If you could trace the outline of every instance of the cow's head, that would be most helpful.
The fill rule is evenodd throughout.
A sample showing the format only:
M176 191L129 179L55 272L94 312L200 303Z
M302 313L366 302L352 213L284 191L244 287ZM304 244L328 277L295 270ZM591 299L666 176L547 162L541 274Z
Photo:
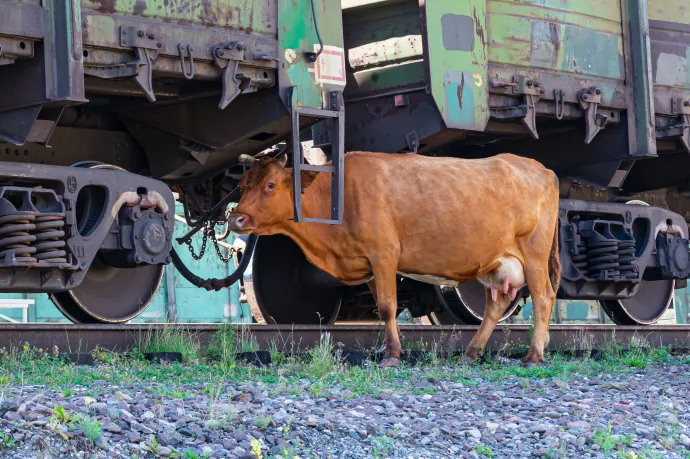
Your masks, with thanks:
M239 161L251 164L250 168L241 179L240 184L241 198L235 209L228 217L228 224L231 231L242 234L249 233L263 235L275 234L278 225L284 224L293 217L293 202L292 169L284 167L288 157L284 154L277 158L265 157L255 158L242 154ZM313 180L315 174L306 174L302 173L302 183L306 188Z

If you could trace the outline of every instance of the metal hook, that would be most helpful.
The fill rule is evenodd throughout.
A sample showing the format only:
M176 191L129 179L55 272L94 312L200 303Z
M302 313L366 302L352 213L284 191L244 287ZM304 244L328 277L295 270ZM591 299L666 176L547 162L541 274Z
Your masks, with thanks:
M187 52L189 57L190 67L190 72L188 75L185 68L184 49L184 44L178 44L179 56L180 56L182 72L185 78L189 80L193 79L195 72L195 65L193 59L192 53L194 49L191 45L187 45Z
M556 108L555 106L556 111L555 114L557 119L560 120L563 118L564 112L564 91L560 90L554 89L554 97ZM559 109L559 99L560 101L560 112Z

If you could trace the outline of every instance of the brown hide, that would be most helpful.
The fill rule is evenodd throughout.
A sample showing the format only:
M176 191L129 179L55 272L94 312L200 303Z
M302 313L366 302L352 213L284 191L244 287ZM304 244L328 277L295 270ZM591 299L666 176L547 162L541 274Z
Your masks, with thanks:
M396 363L401 355L396 322L396 273L428 282L452 284L480 277L492 285L487 290L487 305L485 317L468 350L468 357L477 358L509 301L509 291L493 286L503 275L502 265L511 261L522 273L533 299L536 330L526 362L537 362L542 358L559 272L557 244L558 182L556 175L535 161L510 154L475 160L402 154L351 152L345 156L345 206L342 226L292 222L291 171L275 160L264 158L257 160L241 182L242 197L230 221L234 231L264 235L283 234L292 238L301 248L311 263L347 284L369 283L376 297L380 315L385 323L387 364ZM302 175L307 184L303 200L304 217L323 218L330 214L331 185L330 174L321 173L314 176Z

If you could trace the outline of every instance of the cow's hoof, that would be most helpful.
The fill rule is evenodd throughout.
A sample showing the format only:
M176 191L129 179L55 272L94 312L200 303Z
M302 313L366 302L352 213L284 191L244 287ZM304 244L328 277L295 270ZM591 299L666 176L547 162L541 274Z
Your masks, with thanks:
M522 366L527 369L530 369L535 367L537 365L533 362L522 362Z
M478 359L477 358L473 358L469 356L465 355L464 355L460 358L459 363L463 365L474 365L476 364Z
M382 360L379 365L381 368L392 367L398 365L401 361L399 358L391 357L387 357Z

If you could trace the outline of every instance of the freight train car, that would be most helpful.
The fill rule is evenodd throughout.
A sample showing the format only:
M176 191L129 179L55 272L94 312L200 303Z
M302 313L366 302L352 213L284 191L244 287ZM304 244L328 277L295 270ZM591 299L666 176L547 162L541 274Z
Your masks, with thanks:
M218 251L215 225L223 221L228 204L237 200L237 182L244 171L239 154L291 152L295 189L300 189L300 169L332 174L332 213L320 219L304 219L297 199L294 218L301 224L340 224L343 208L343 152L352 149L482 158L504 150L534 157L558 173L563 184L560 225L563 277L560 298L598 299L616 323L652 323L664 314L674 290L690 273L684 189L690 176L688 153L690 126L690 18L681 1L523 1L473 0L465 1L343 0L309 0L139 1L111 0L0 0L0 165L0 292L47 292L60 309L73 322L124 322L141 314L156 293L165 265L171 263L199 288L220 289L236 280L251 259L254 306L258 317L282 323L318 323L325 320L371 318L375 309L371 294L363 288L345 288L309 264L291 240L275 236L248 239L238 271L226 279L203 280L184 267L178 254L198 231L208 241L194 257ZM403 279L399 285L400 307L442 323L481 321L483 303L475 300L476 283L450 289ZM171 189L179 193L191 232L173 239L174 203ZM579 183L605 190L615 202L576 200ZM627 203L629 195L654 191L666 196L664 207ZM302 140L322 149L330 164L309 164ZM518 308L515 302L506 312L506 318Z

